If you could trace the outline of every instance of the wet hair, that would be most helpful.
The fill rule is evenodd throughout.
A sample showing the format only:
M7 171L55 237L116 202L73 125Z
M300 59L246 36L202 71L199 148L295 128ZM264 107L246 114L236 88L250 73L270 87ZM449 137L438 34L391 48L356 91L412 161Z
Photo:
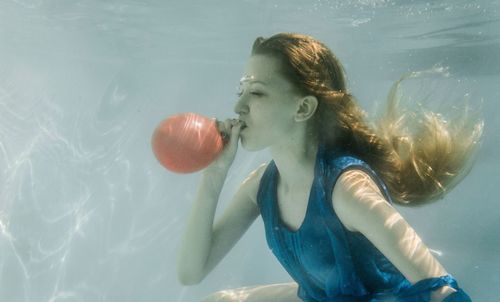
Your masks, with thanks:
M318 106L310 125L322 144L331 149L341 148L367 162L384 181L394 202L411 206L418 206L441 198L465 176L470 169L472 158L482 134L483 124L482 120L473 120L464 115L448 122L438 114L428 111L413 114L410 122L407 114L400 107L396 93L400 80L394 84L388 96L386 113L375 123L367 123L365 112L360 108L355 99L347 90L344 70L338 59L327 46L310 36L292 33L279 33L268 38L258 37L252 46L252 55L264 55L273 57L279 61L281 74L293 84L298 93L305 95L314 95L318 100Z

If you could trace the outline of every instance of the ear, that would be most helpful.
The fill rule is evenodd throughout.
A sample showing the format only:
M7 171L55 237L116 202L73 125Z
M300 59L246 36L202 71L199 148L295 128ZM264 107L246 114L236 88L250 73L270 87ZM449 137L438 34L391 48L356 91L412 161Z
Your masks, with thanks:
M316 97L314 96L309 95L299 99L297 105L297 109L295 117L295 121L299 122L308 120L310 118L314 115L318 106L318 101Z

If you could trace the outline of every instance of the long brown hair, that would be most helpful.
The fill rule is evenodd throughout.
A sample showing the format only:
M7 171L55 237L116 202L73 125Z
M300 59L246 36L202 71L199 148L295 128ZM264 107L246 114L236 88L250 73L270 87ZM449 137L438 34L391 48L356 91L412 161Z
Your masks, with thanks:
M299 93L316 96L319 102L312 124L313 129L319 134L319 139L329 148L340 146L368 163L385 182L394 201L401 204L416 206L441 198L466 175L471 166L472 157L482 134L483 122L472 119L465 114L455 120L447 121L439 115L429 111L425 111L413 116L412 121L418 121L418 127L409 132L409 118L399 104L396 92L401 79L394 84L388 96L386 113L377 122L371 125L366 121L366 114L357 104L354 97L347 91L344 70L336 56L321 42L309 36L290 33L280 33L266 39L261 37L255 40L252 50L252 55L269 55L279 60L282 74L294 85Z

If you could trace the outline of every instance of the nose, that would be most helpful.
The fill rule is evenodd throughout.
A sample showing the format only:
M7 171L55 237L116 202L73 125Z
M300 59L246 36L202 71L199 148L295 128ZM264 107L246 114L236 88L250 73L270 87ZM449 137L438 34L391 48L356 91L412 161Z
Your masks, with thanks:
M248 113L248 106L246 102L246 97L244 93L243 95L239 97L236 103L234 108L234 112L239 115L242 115Z

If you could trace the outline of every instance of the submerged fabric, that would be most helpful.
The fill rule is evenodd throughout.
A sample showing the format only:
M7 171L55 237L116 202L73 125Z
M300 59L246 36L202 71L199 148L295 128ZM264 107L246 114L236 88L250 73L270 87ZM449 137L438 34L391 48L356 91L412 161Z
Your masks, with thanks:
M331 196L334 184L341 173L349 169L360 169L372 176L387 199L390 200L386 187L369 166L359 159L340 151L327 151L320 145L315 166L315 175L304 220L298 230L291 229L281 221L277 201L277 190L278 172L274 162L270 162L261 180L258 195L258 202L265 227L267 243L272 251L291 276L299 285L298 296L303 300L309 302L353 301L400 301L411 302L430 301L431 291L445 285L455 288L458 292L445 298L445 302L471 301L468 297L458 286L454 278L449 275L436 278L426 279L412 285L372 243L360 233L347 230L336 215L331 204Z

